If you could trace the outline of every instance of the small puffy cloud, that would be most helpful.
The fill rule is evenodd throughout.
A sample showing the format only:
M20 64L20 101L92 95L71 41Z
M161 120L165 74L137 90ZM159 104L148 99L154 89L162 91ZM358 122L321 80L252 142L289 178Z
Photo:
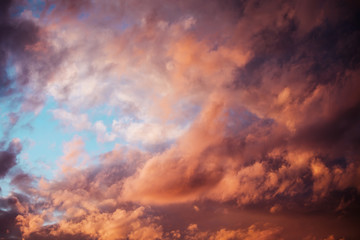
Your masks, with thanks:
M282 208L280 204L276 204L270 208L270 213L276 213L280 211L281 211Z
M55 119L60 120L61 124L62 124L67 127L73 127L76 131L88 130L91 128L91 124L88 119L88 116L85 114L75 114L67 111L63 109L55 109L51 111Z
M200 208L196 205L194 205L193 208L196 212L199 212L200 210Z
M117 136L113 133L108 133L106 127L102 121L97 121L96 123L95 121L94 128L97 135L97 140L100 142L110 142L114 141Z
M81 168L86 166L86 161L88 160L88 156L85 151L84 148L85 144L82 138L78 136L74 136L74 138L70 141L65 143L63 148L64 150L64 155L60 158L58 162L58 166L60 167L62 172L65 174L75 171L77 168Z
M191 232L197 230L198 228L197 224L191 224L187 227L187 231L188 230Z

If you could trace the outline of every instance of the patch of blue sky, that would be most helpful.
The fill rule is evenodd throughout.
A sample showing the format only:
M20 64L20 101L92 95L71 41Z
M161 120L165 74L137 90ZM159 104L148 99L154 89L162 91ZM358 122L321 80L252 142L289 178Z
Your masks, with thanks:
M0 87L0 97L3 97L6 93L10 89L15 87L16 81L14 80L16 76L16 69L13 63L13 60L11 55L10 53L7 57L5 71L5 76L0 76L6 78L9 82L9 83L5 88L3 85L1 89Z
M16 71L14 66L10 64L10 60L7 60L7 65L5 69L6 73L6 77L10 80L10 84L2 89L0 87L0 120L1 118L0 125L0 138L3 141L8 139L4 139L6 130L10 127L9 122L9 113L16 112L19 110L20 106L17 102L16 96L17 97L16 91L12 93L14 94L8 95L7 94L8 91L14 91L15 88L16 90L16 81L15 83L14 79L16 76Z
M43 0L28 0L28 5L26 5L30 8L27 10L31 10L33 16L37 18L41 17L40 16L43 12L46 5L46 2ZM50 5L48 9L47 8L47 13L49 13L53 10L55 6L54 5Z
M109 134L112 130L112 125L114 121L118 119L119 113L117 110L112 107L105 104L92 108L86 111L85 114L87 114L93 126L97 121L101 121L106 127ZM85 140L86 138L86 143L85 147L87 152L93 155L97 155L106 152L110 151L114 148L115 144L125 145L127 144L125 140L121 138L116 138L115 141L109 142L98 142L96 138L94 131L87 131L80 134Z
M5 133L7 130L9 124L8 109L8 103L4 101L0 101L0 144L2 141L4 145L6 140L5 137L6 139ZM2 146L3 148L5 147L3 146Z
M78 16L79 21L80 20L84 20L88 18L90 14L87 12L83 12L85 11L81 12L80 12Z
M16 7L12 9L11 16L14 17L19 17L24 11L25 10L29 10L31 11L33 16L37 18L39 18L43 11L46 5L45 1L43 0L28 0L27 3L28 4L22 4L16 5Z
M101 142L97 141L97 137L94 129L90 129L85 131L76 131L70 128L64 128L59 120L54 119L51 109L52 110L59 107L54 98L48 97L43 109L36 115L33 113L22 113L19 120L13 128L8 137L9 141L14 138L19 138L23 146L23 150L18 157L18 168L22 169L25 173L29 173L38 177L42 177L50 180L54 178L59 168L58 161L64 154L63 149L65 143L71 141L75 136L79 136L83 139L85 146L85 152L90 156L92 160L91 164L98 164L97 159L99 155L114 149L115 144L126 145L126 140L117 138L114 142ZM88 116L93 126L96 121L102 121L107 128L107 131L110 132L113 121L116 120L118 115L114 113L113 109L108 106L104 105L89 110L85 112ZM8 121L7 113L14 112L19 112L19 107L16 109L10 107L7 101L0 105L1 109L2 123ZM11 190L8 184L8 180L4 179L0 181L2 188L2 194L8 194ZM7 124L1 124L0 129L3 133Z
M6 74L8 78L13 79L16 77L16 69L12 61L11 57L8 57L8 59L6 65L6 69L5 67Z
M116 29L120 31L121 32L125 31L125 30L131 26L130 23L124 20L123 20L119 22L116 22L114 25L114 29Z
M112 122L116 119L117 112L115 108L114 110L114 107L104 104L91 108L85 112L93 122L99 121L101 120L105 125L110 126L111 126Z
M83 140L85 144L84 148L85 148L86 153L90 155L90 156L93 160L92 162L93 164L97 164L97 157L102 154L110 151L113 150L116 143L115 141L111 142L101 142L97 141L96 135L92 132L87 131L83 131L78 134L77 135L81 137Z
M1 188L0 195L2 197L9 196L9 194L10 194L12 190L10 186L10 179L8 177L4 177L6 178L0 179L0 184Z
M20 119L16 126L11 133L11 138L19 138L23 145L23 149L19 157L18 162L19 166L25 171L39 177L43 177L47 179L52 179L57 168L57 161L63 154L63 144L71 140L73 136L69 133L63 131L58 127L58 123L54 120L49 110L55 108L56 104L53 100L49 98L44 107L38 115L31 113L24 114Z
M93 159L92 164L96 164L98 155L113 150L116 143L121 144L126 143L121 141L105 142L101 142L97 141L96 133L91 129L84 131L74 131L74 129L68 128L64 128L59 120L54 119L51 110L56 109L58 107L55 101L50 96L42 110L37 116L32 116L32 119L26 119L28 122L19 123L20 127L13 133L13 137L17 137L26 143L21 155L21 163L26 170L37 176L41 176L51 180L58 169L57 161L64 155L63 148L65 143L70 141L76 136L80 136L84 142L85 152ZM98 109L93 109L85 113L89 115L92 125L97 121L101 121L107 126L108 132L111 131L111 125L114 118L112 115L104 114L104 108L100 108Z
M52 213L52 218L49 218L45 219L45 221L43 225L44 226L48 226L58 223L60 219L61 219L63 215L64 217L64 212L58 210L54 210Z

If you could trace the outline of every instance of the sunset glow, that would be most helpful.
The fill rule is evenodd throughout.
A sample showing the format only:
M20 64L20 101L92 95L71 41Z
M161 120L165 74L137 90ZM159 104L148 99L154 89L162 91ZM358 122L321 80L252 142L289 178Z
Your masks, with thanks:
M354 0L29 0L0 0L0 239L153 240L347 240L360 239L360 3Z

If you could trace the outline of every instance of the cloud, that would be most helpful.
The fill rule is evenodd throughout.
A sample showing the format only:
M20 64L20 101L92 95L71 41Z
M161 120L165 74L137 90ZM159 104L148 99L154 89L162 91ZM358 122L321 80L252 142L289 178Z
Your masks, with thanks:
M279 235L280 229L278 228L258 229L254 224L247 229L242 229L232 230L222 229L216 232L217 233L210 234L210 236L205 233L199 233L192 238L188 238L191 239L207 239L205 238L217 240L224 239L244 239L248 240L253 239L262 239L266 240L275 239L279 239Z
M6 151L0 151L0 164L1 168L0 169L0 178L4 178L10 169L16 165L16 159L17 155L21 152L22 146L19 139L13 139L10 143Z
M111 214L101 213L103 214L90 214L86 216L86 218L81 221L76 223L71 221L63 221L59 223L59 228L51 233L56 236L59 232L63 232L72 234L82 232L91 237L95 237L99 239L117 239L121 238L138 239L157 239L161 238L162 232L160 227L154 224L152 224L150 218L142 220L139 219L143 213L143 208L138 208L133 211L127 211L118 209Z
M11 185L17 186L20 190L27 193L31 193L33 189L32 184L33 183L35 179L30 175L25 173L20 173L13 177L11 181Z
M34 16L30 10L20 11L20 9L25 9L29 6L23 1L6 0L1 3L0 7L1 17L0 21L1 44L0 67L1 82L0 95L2 99L6 98L12 100L6 103L12 108L20 113L27 112L33 112L38 113L41 109L45 100L45 87L50 80L53 71L57 66L64 54L59 52L55 52L47 43L47 34Z
M91 128L91 123L90 123L86 114L74 114L63 109L55 109L51 111L54 117L54 118L60 120L63 125L68 126L72 126L75 130L79 131L86 130L90 128Z
M171 124L151 123L135 123L137 122L123 123L115 120L112 125L112 130L116 133L124 136L127 142L133 143L137 143L137 142L141 143L145 146L151 146L158 145L173 141L179 137L184 131L184 129L175 125ZM113 135L109 135L109 137Z
M82 147L83 142L79 137L75 137L73 140L65 145L65 155L62 160L65 166L73 166L69 169L65 169L62 175L62 179L58 181L48 181L44 179L39 182L39 188L35 196L42 198L42 203L36 207L32 211L26 210L17 216L17 223L25 237L30 239L35 238L47 237L60 238L64 236L86 236L86 238L111 239L117 239L120 237L134 239L153 239L160 238L162 233L162 228L156 222L156 218L147 215L145 207L139 206L131 206L122 205L118 195L122 185L122 180L133 173L139 164L141 153L130 149L120 149L102 156L103 165L90 168L76 168L72 161L78 161L83 152ZM57 224L51 224L45 229L42 224L55 221ZM55 211L61 213L60 217L56 215ZM119 159L124 158L122 162Z
M22 235L20 227L17 224L17 219L18 215L24 212L29 203L29 199L25 195L17 194L12 194L6 198L0 197L0 208L1 206L0 215L0 237L7 239L15 238L20 238Z
M11 34L1 38L4 56L0 56L2 74L1 96L13 96L18 88L22 96L22 111L36 111L47 96L54 99L60 108L52 110L53 117L77 131L94 131L99 142L115 142L121 138L129 145L140 146L141 150L116 146L112 152L90 157L84 149L85 139L77 136L64 145L64 156L59 159L60 175L51 180L34 181L26 193L24 181L30 181L32 175L25 173L16 174L10 183L28 196L29 200L16 201L4 214L13 222L15 212L19 228L25 238L68 237L103 239L288 239L307 237L293 226L306 226L308 238L329 239L359 237L355 224L357 220L360 184L359 171L360 88L359 83L359 6L352 1L267 1L212 1L205 4L198 1L134 1L49 1L36 25L30 18L17 18L18 26L10 13L12 1L4 1L0 8L3 13L1 31L8 29ZM4 178L16 163L16 157L22 149L17 139L0 153L1 170L0 177ZM114 120L110 130L101 119L92 124L85 113L90 109L99 114L111 114ZM14 55L15 86L10 81L8 63L10 55ZM321 222L330 217L338 225L336 232Z
M78 136L74 136L74 138L70 141L64 144L64 156L63 156L59 159L58 164L60 168L62 173L66 174L68 172L72 172L76 170L76 169L80 169L83 168L88 160L88 156L84 150L84 146L85 144L82 138Z
M19 79L18 78L19 82L14 82L8 75L7 68L11 57L25 57L26 53L26 46L34 44L38 41L38 33L39 29L33 22L26 20L19 19L15 19L11 17L11 12L14 2L10 0L7 0L2 2L0 6L1 18L0 20L1 22L0 32L2 37L0 38L1 44L0 66L1 76L1 93L0 91L2 97L11 95L22 89L16 89L16 84L26 84L27 79Z
M106 127L102 121L96 121L94 125L95 131L97 134L97 140L101 142L110 142L115 140L116 136L114 133L107 133L107 131Z

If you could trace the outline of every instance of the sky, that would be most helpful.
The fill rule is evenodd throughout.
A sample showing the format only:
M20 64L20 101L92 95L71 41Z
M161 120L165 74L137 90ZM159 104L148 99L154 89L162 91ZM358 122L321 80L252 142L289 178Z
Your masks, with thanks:
M360 3L355 0L78 0L1 0L0 8L0 239L153 240L343 240L360 239L360 61Z

